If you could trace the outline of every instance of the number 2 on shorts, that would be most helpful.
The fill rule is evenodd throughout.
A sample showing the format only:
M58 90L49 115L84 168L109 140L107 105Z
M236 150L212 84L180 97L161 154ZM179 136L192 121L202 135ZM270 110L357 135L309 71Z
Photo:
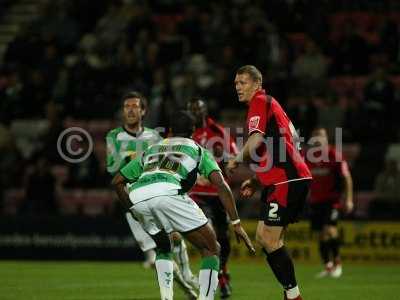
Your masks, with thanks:
M277 215L278 207L279 209L278 203L270 202L269 205L269 212L268 214L269 218L274 218L274 219L278 217Z

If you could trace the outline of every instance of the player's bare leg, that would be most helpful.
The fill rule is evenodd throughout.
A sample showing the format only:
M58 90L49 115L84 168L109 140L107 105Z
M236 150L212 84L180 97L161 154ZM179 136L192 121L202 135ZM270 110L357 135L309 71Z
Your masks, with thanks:
M197 278L193 274L190 267L189 258L187 251L186 243L182 237L178 232L174 232L170 234L173 246L174 258L182 274L184 280L188 283L194 288L197 289L198 287L198 282Z
M195 247L199 249L202 257L201 266L199 274L199 300L210 300L214 299L215 293L218 286L219 258L219 247L217 242L215 233L210 224L207 224L194 231L185 234L185 236Z
M284 299L290 299L301 300L299 289L297 285L293 263L284 245L284 239L285 227L279 226L266 226L263 221L259 221L257 226L256 239L258 243L262 246L267 258L267 261L276 278L284 288Z

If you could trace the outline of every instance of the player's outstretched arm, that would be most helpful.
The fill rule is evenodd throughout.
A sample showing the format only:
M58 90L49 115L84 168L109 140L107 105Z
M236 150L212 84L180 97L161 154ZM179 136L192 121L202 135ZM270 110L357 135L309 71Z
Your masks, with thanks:
M234 198L232 192L230 188L223 177L220 171L213 171L209 176L210 182L216 186L218 190L219 197L225 209L229 216L234 229L235 234L238 242L242 239L250 252L255 253L254 247L245 230L242 228L238 214Z
M129 196L126 192L125 188L126 180L120 173L117 173L113 179L112 184L114 188L123 207L127 210L129 210L132 205L131 201L129 200Z

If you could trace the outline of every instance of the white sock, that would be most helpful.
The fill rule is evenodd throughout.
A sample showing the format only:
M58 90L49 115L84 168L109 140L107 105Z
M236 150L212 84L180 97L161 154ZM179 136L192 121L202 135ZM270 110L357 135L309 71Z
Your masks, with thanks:
M295 286L295 287L288 290L286 290L286 295L288 299L289 300L289 299L293 299L297 298L300 294L298 286Z
M200 286L199 293L199 300L213 300L215 295L216 290L218 285L218 272L214 270L210 269L201 269L199 273L199 282Z
M182 238L181 242L173 247L173 251L175 260L177 263L180 269L185 280L188 281L193 277L192 270L191 272L189 261L189 257L188 257L186 244Z
M166 300L173 300L173 262L172 260L164 259L157 259L155 263L156 268L157 272L157 277L159 285L161 297L161 299Z

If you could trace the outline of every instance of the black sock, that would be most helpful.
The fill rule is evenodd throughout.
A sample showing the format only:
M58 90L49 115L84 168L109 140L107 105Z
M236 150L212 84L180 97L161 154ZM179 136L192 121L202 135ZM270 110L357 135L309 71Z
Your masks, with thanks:
M331 244L330 241L319 240L319 249L320 255L322 260L325 265L330 261L329 257L329 253L331 248Z
M340 254L340 242L338 238L333 238L329 240L330 248L332 252L333 256L336 262L339 258Z
M274 274L277 279L281 284L285 290L287 290L297 286L293 262L284 246L272 252L267 254L267 261L271 268Z
M220 269L225 271L227 262L228 261L231 250L231 247L229 237L226 231L223 233L218 233L217 238L221 248L220 249Z

